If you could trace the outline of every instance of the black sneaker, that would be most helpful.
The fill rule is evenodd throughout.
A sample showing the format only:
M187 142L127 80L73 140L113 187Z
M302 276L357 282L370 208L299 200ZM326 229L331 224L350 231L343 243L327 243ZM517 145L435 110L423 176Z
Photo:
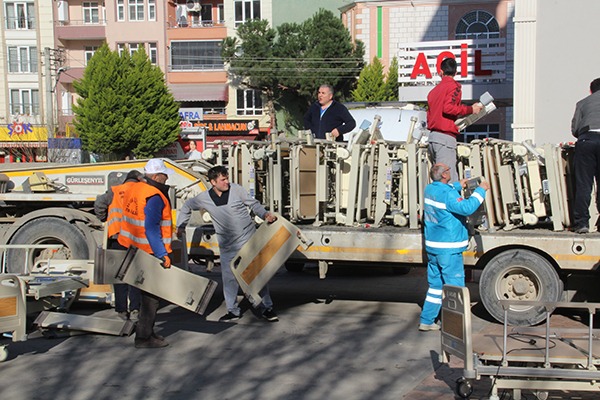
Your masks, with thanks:
M241 317L240 315L236 315L231 312L228 312L228 313L220 318L219 317L219 322L230 322L239 320Z
M275 322L279 321L279 319L277 315L273 310L274 309L271 308L264 310L262 314L262 318L263 318L270 322Z
M589 228L587 227L582 227L575 229L575 232L579 234L585 234L589 233Z

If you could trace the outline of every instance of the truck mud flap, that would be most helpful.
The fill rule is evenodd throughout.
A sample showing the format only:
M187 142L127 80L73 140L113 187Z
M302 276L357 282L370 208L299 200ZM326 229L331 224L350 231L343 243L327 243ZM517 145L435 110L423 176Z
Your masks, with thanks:
M0 333L12 332L12 341L25 341L27 337L26 332L26 305L25 296L26 290L25 283L19 279L16 275L0 274Z
M70 314L46 311L44 311L35 319L34 324L40 328L51 329L62 329L87 332L104 334L118 336L128 336L132 333L135 326L134 322L130 320L125 320Z
M181 307L198 314L204 313L217 286L216 282L176 267L164 269L157 258L145 252L132 247L128 249L121 265L116 274L117 279L155 295Z
M301 245L305 250L313 243L304 237L300 229L279 215L277 220L271 224L263 223L252 237L240 250L231 262L231 269L242 290L253 305L258 305L262 301L259 292L269 281L295 250Z

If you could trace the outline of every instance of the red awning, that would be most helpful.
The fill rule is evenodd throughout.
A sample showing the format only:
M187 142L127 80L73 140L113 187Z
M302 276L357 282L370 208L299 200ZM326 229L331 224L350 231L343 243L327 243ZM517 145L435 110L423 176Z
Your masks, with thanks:
M227 84L202 84L169 84L169 87L176 101L227 101L228 97L227 92Z

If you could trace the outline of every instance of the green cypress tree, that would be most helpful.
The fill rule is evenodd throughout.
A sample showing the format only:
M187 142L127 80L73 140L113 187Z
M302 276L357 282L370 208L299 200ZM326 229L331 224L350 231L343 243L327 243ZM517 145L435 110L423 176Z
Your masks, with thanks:
M386 92L385 101L398 101L398 96L399 84L398 80L399 74L399 68L398 61L396 57L394 57L391 62L388 71L385 84L386 88Z
M94 55L87 66L82 79L73 84L79 97L74 108L75 117L74 125L82 140L84 149L102 155L107 159L120 159L130 154L140 158L150 157L158 151L176 140L179 133L179 124L178 105L169 92L164 80L164 76L160 68L151 64L142 47L131 56L127 52L123 52L120 57L116 51L111 51L105 43Z
M359 102L377 102L386 100L386 86L384 81L383 66L378 58L374 56L372 63L363 68L359 76L357 87L352 92L353 100Z

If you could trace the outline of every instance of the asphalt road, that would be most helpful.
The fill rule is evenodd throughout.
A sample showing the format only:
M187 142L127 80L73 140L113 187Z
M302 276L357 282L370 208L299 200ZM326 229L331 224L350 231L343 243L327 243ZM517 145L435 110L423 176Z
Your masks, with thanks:
M306 269L301 273L290 273L282 269L271 282L271 291L280 320L273 324L256 318L248 309L237 323L218 323L218 318L225 313L219 287L204 317L172 305L165 305L159 312L156 331L167 338L171 346L161 349L135 349L132 338L90 334L53 339L31 338L25 342L11 343L5 338L0 343L9 343L9 359L0 365L0 399L204 399L235 400L276 399L345 399L401 399L415 388L438 367L439 333L417 331L420 306L427 288L425 269L418 268L403 276L394 274L390 268L365 268L348 267L331 269L327 279L319 280L317 269ZM75 306L70 312L117 318L114 310L90 304ZM218 267L209 273L196 266L194 271L220 282ZM473 329L481 329L489 323L475 315ZM453 385L440 389L453 399ZM477 300L476 288L471 296Z

